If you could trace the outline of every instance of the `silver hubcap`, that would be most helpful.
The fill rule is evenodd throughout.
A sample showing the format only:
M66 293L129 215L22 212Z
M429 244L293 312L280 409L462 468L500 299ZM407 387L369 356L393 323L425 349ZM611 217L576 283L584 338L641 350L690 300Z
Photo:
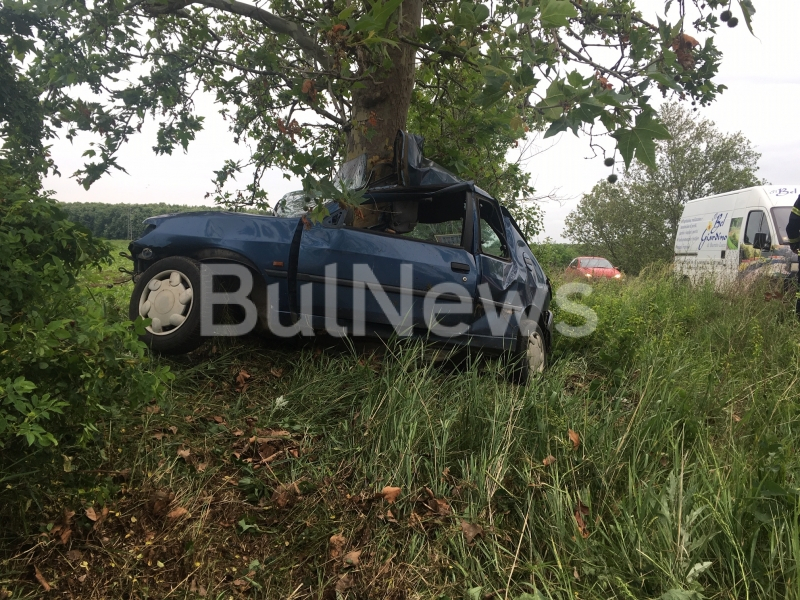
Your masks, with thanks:
M193 305L193 289L190 281L183 273L173 270L166 270L152 277L142 292L139 302L139 314L144 318L150 318L153 322L145 329L155 335L166 335L172 333L182 326L192 309Z
M528 340L526 354L526 358L528 362L529 370L532 373L540 373L544 371L545 365L545 354L544 343L542 337L537 331L529 335Z

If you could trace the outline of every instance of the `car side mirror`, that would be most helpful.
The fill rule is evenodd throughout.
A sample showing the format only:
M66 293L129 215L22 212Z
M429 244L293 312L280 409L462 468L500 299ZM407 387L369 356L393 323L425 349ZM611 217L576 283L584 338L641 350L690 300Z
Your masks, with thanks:
M764 232L759 232L754 234L753 247L759 250L763 251L767 251L771 250L771 241L769 233Z

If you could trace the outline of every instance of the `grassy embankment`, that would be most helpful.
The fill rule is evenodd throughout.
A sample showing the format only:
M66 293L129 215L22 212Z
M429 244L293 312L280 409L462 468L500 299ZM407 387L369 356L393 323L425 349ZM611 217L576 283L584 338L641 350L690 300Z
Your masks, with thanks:
M581 340L558 336L551 370L525 389L509 384L492 363L452 372L424 362L416 348L392 348L381 357L272 346L256 340L220 341L171 364L177 379L163 397L133 414L110 412L96 448L60 450L72 456L71 470L36 492L43 500L16 515L28 536L15 540L16 558L0 563L0 585L20 597L39 597L43 586L34 578L34 565L58 594L69 592L76 598L403 598L798 598L800 431L800 329L787 302L765 301L763 289L736 295L689 287L660 272L620 283L600 284L586 301L600 317L597 332ZM99 291L124 308L131 284ZM385 487L401 488L393 504L382 494ZM29 482L19 482L18 493L27 495Z

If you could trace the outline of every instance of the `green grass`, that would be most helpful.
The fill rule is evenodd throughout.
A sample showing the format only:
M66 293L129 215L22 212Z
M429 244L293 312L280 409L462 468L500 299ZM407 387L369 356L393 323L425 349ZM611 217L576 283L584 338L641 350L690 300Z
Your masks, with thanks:
M96 446L82 450L62 448L53 458L57 467L70 455L72 468L47 482L24 479L5 492L39 500L17 506L0 584L18 597L38 597L42 588L34 577L33 564L57 591L82 598L211 598L562 598L800 598L797 564L800 541L799 514L800 330L789 302L764 299L764 288L721 294L710 286L691 288L660 272L598 286L585 302L599 314L598 331L584 339L557 338L552 369L525 389L508 383L497 364L488 360L457 367L432 365L417 346L393 346L376 355L345 348L321 351L320 344L297 347L259 340L220 340L169 364L177 377L163 396L134 414L118 409L101 424ZM96 289L125 307L130 284ZM58 543L64 508L75 512L67 545ZM88 506L111 511L98 527L85 515ZM402 488L397 501L390 506L380 493L386 485ZM472 524L483 531L469 544L462 527ZM345 565L344 553L361 550L357 565ZM185 507L185 516L166 514Z

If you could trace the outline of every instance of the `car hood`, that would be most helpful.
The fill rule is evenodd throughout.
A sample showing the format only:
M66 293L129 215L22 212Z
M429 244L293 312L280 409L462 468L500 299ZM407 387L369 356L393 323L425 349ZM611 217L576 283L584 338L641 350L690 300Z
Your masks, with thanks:
M157 226L166 220L178 217L213 215L236 215L241 213L235 213L228 211L186 211L188 212L172 213L158 215L146 218L143 222L146 225L152 225Z

